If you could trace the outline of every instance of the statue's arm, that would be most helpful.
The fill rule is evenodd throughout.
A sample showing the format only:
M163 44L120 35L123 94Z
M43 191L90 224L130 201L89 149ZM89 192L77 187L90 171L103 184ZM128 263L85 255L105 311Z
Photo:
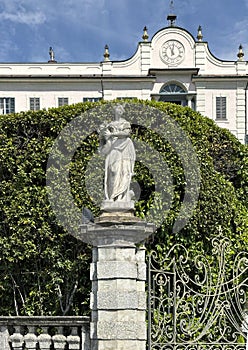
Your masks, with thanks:
M101 155L106 155L110 152L112 144L112 142L108 139L104 145L102 146L100 146L99 151Z
M106 155L110 152L112 143L111 133L109 129L107 128L105 128L100 131L100 140L99 153L102 155Z

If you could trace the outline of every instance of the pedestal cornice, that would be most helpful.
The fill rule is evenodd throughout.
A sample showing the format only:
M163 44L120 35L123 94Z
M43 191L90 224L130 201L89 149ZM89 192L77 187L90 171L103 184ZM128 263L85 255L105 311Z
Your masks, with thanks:
M145 241L154 231L154 224L149 223L142 221L122 220L121 218L118 222L118 218L116 217L115 223L111 219L108 221L100 222L97 224L82 224L80 233L78 238L84 242L92 245L96 247L103 246L134 246L134 245Z

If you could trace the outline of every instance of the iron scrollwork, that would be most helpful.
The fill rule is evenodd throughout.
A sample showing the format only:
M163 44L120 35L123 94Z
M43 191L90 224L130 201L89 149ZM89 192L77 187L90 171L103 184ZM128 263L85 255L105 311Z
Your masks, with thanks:
M248 254L244 252L233 253L231 241L227 238L219 236L213 239L211 259L203 255L192 258L190 252L183 246L179 244L175 245L165 254L160 254L156 251L151 251L148 255L148 350L181 349L185 350L204 349L221 349L225 350L238 349L245 349L245 345L248 329L247 299L248 295ZM233 256L233 264L232 269L227 262L231 253Z

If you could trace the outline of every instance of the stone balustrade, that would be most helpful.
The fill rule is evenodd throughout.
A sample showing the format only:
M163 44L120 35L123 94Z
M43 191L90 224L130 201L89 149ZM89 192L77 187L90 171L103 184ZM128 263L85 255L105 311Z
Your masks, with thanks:
M66 317L37 316L29 317L23 316L25 317L0 317L0 350L90 350L89 329L90 321L88 317L81 316L77 317L72 316Z

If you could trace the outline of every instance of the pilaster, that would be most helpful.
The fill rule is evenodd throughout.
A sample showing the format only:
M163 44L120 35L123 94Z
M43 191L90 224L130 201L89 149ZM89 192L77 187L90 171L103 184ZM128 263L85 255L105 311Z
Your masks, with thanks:
M246 98L245 94L247 93L245 87L245 83L243 82L237 85L236 96L236 123L237 137L241 143L244 143L245 135L245 126L246 112L246 108L245 104L246 102Z
M201 74L205 72L206 61L206 57L207 43L205 42L196 42L195 47L195 64L196 68L199 68L200 70L199 74Z
M141 74L146 75L148 74L149 69L151 65L151 42L143 42L139 44L140 48L140 52L141 68Z
M102 67L102 72L103 76L106 75L111 75L112 73L112 67L113 65L111 61L105 61L101 63Z

